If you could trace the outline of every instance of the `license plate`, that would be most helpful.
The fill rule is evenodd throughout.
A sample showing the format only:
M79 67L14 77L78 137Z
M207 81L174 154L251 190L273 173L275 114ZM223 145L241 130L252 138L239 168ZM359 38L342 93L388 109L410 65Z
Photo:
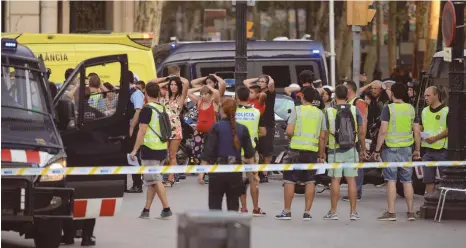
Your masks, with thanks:
M285 153L285 151L282 151L276 158L275 163L280 163Z

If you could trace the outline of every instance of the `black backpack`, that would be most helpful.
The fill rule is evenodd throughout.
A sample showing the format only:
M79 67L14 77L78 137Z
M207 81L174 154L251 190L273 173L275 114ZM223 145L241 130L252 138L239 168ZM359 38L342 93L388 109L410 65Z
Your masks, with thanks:
M147 104L145 106L149 107L150 109L154 110L158 113L159 117L160 133L161 134L159 134L148 125L148 126L159 138L162 142L167 142L170 138L172 133L170 119L168 114L166 111L165 106L161 105L163 106L163 112L161 112L156 108Z
M356 136L357 134L355 125L355 121L353 115L351 111L351 105L347 104L342 105L338 105L334 107L337 111L335 122L335 141L340 147L345 149L352 148L356 146Z

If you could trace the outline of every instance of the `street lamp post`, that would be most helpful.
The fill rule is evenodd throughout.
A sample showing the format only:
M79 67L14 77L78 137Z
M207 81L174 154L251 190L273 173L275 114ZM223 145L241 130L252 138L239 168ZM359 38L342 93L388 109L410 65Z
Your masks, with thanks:
M246 23L247 5L247 1L236 1L235 6L236 4L236 38L235 47L236 45L235 54L235 87L243 86L244 85L243 81L247 78L247 36Z
M448 103L449 108L448 127L448 158L452 161L460 161L465 160L465 140L466 133L464 128L466 124L465 101L466 96L464 49L465 36L464 31L464 1L453 1L452 5L448 0L444 7L449 9L442 19L443 33L444 40L447 39L446 46L451 48L450 68L449 77L449 87L450 89ZM444 211L443 219L457 219L466 220L466 196L464 193L452 192L447 195ZM440 182L440 187L461 188L466 188L466 167L445 167L443 170L444 175ZM434 218L435 212L439 198L439 191L434 194L425 196L425 200L424 204L421 208L421 218L429 219ZM454 5L454 11L452 6ZM445 52L445 58L447 57Z

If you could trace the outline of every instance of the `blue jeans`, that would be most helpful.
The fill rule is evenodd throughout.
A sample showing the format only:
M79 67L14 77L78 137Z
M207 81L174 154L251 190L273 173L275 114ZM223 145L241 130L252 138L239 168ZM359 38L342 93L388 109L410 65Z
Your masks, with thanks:
M381 155L383 162L412 162L412 147L393 148L385 147L382 151ZM397 181L398 175L399 175L400 182L407 183L411 183L412 181L413 168L392 167L388 168L383 168L383 174L385 181Z

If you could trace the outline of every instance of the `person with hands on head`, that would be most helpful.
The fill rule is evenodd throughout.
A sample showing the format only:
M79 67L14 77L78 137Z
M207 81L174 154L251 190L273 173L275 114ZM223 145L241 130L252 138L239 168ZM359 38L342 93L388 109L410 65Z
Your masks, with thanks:
M148 102L141 111L139 118L139 129L134 147L129 157L134 161L139 150L143 166L162 166L167 156L167 150L168 146L167 142L162 142L157 134L160 133L159 117L156 108L159 112L163 112L164 107L160 102L160 86L153 82L151 82L146 85L146 92L145 94ZM140 218L149 218L149 211L156 193L162 204L163 209L158 218L163 219L169 218L172 214L168 203L163 181L163 176L160 174L144 174L143 177L144 184L148 187L147 194L146 203L142 212L141 213Z
M226 90L227 84L223 79L215 74L209 74L211 75L195 79L191 81L191 86L194 88L200 88L204 86L208 86L211 88L215 89L214 93L214 97L219 97L219 98L223 97Z
M265 107L263 117L266 130L266 135L259 138L259 142L258 151L262 155L264 164L270 164L272 161L272 157L274 141L275 127L275 113L274 111L276 95L275 86L274 80L268 75L262 75L257 78L253 78L244 80L243 82L246 88L250 88L255 82L260 86L261 92L266 94ZM263 178L260 180L263 182L268 182L267 172L262 173Z
M420 120L420 127L419 132L422 131L424 135L418 134L422 140L421 145L425 152L422 158L422 161L448 161L448 154L447 150L448 146L448 131L447 120L449 109L447 106L440 101L440 90L435 86L431 86L426 89L424 95L425 100L428 106L423 109ZM434 193L435 189L435 179L437 172L437 167L423 167L423 181L426 185L426 194ZM442 176L442 172L440 169L440 173Z
M396 83L391 86L391 93L392 103L384 106L381 118L381 123L374 155L374 159L379 161L381 157L384 162L410 162L414 158L415 160L420 158L420 144L419 125L415 117L415 110L411 105L403 101L407 93L406 86L401 83ZM400 182L403 184L405 198L408 208L407 217L409 221L417 220L413 211L413 198L414 194L413 190L412 181L413 168L391 167L382 169L384 178L387 182L387 197L388 209L377 219L384 221L396 221L395 205L396 199L396 185L398 174ZM415 151L411 152L413 143L415 144Z
M262 116L264 114L266 106L266 102L267 96L264 92L262 92L261 88L258 84L254 84L249 87L250 92L249 96L248 104L259 110Z
M299 86L295 85L291 85L285 88L285 93L294 99L295 105L297 106L302 104L303 90L304 88L309 87L313 88L317 92L315 98L312 103L316 107L322 110L326 108L325 104L320 95L320 92L314 87L321 87L322 81L319 79L316 80L313 72L309 70L303 70L299 75Z
M189 81L185 78L174 76L170 76L165 78L152 80L153 82L158 83L160 87L168 86L166 94L162 94L160 101L166 107L170 120L172 130L172 134L168 143L169 161L170 165L177 165L176 154L182 139L182 129L181 124L180 115L188 94L189 85ZM175 178L174 174L170 174L168 179L169 180L165 182L165 186L172 187L175 182Z
M216 164L220 165L235 164L242 164L242 158L241 154L243 150L245 162L250 164L254 163L255 150L252 146L252 142L247 127L241 124L236 121L236 112L237 108L236 101L231 98L227 98L222 101L221 113L222 119L213 125L205 139L205 144L202 156L202 165L211 165ZM224 173L213 173L209 175L208 204L211 210L222 210L223 195L226 195L227 207L229 211L234 211L238 212L239 208L239 198L242 193L244 186L241 172L228 172Z
M213 95L214 89L210 86L205 86L201 88L195 88L189 89L188 97L196 104L198 111L198 118L194 135L194 139L193 154L195 164L200 164L200 161L204 143L204 139L213 124L215 124L218 115L219 107L219 103L220 99L216 99ZM205 183L203 180L204 176L201 172L199 183ZM200 90L200 96L198 96L193 93Z
M326 136L327 128L323 112L319 109L312 105L312 103L317 93L312 87L305 87L303 90L303 104L294 108L291 113L286 131L287 135L291 137L290 148L283 160L285 164L302 163L324 163L326 158L325 152L326 142ZM284 208L282 212L274 217L279 220L291 220L291 204L294 196L295 188L295 184L300 183L305 184L305 207L303 216L303 220L311 220L310 212L315 194L315 182L316 170L305 170L303 171L286 171L283 173L284 185Z

